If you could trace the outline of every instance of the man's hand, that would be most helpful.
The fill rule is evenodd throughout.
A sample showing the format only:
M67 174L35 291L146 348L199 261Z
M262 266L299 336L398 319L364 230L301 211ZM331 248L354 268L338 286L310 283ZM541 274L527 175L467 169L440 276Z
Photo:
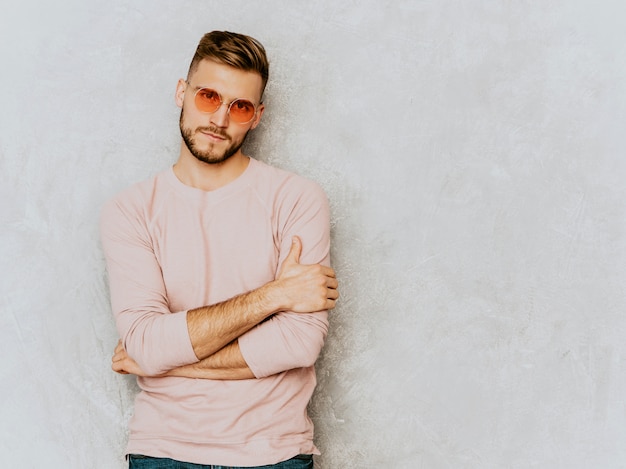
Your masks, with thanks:
M291 249L280 268L276 282L281 291L281 301L287 310L299 313L310 313L334 308L339 294L337 290L338 284L334 270L329 267L317 264L310 265L300 264L299 261L302 249L302 244L299 237L293 236Z
M139 376L148 376L131 357L127 353L122 344L122 340L119 340L114 352L114 356L112 358L112 369L118 373L123 374L133 374Z

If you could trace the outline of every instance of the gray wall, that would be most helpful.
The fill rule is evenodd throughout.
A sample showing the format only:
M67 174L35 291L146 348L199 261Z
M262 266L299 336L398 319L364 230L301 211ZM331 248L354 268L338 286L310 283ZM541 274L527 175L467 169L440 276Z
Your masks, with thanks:
M126 421L132 411L133 379L112 374L108 364L117 339L110 313L97 222L101 204L116 191L169 165L176 159L179 139L173 92L202 33L216 28L250 33L266 44L273 66L264 121L246 148L251 155L321 182L332 203L334 263L342 284L342 301L332 316L331 332L318 366L320 383L312 404L322 469L386 467L417 468L626 468L625 225L626 29L621 1L378 1L346 2L110 0L49 2L28 0L4 3L0 17L0 207L0 260L0 452L5 467L122 468Z

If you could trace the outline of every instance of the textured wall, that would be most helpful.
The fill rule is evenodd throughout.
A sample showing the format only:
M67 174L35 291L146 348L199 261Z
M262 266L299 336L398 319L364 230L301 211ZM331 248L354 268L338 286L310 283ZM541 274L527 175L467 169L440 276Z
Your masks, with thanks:
M323 456L316 461L321 469L386 467L409 468L626 468L626 352L625 348L626 166L622 133L626 120L626 38L621 1L445 1L281 2L23 0L5 3L0 14L0 172L0 260L0 451L3 467L120 468L134 390L133 378L116 376L108 367L117 338L110 315L97 227L99 207L112 193L173 163L179 140L173 92L201 35L211 29L226 29L249 33L266 44L273 66L264 122L248 145L249 154L319 181L330 195L333 217L334 263L342 282L342 300L332 317L332 328L319 367L319 386L311 407Z

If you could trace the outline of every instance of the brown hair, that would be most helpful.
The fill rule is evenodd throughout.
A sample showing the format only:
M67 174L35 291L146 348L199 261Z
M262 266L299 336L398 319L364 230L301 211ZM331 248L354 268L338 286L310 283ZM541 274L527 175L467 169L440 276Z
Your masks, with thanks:
M268 80L269 74L269 64L264 47L261 43L252 37L241 34L225 31L213 31L204 35L200 41L191 62L188 73L188 79L197 68L200 61L206 59L241 70L259 73L262 79L262 94Z

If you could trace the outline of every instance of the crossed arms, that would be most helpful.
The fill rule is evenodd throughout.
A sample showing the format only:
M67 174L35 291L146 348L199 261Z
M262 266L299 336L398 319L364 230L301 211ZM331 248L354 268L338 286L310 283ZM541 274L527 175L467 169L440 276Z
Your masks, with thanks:
M318 264L300 264L302 245L300 238L294 235L289 253L283 262L275 280L265 284L259 288L214 305L205 306L188 311L186 318L189 337L198 362L172 368L164 373L152 374L145 372L135 360L129 356L121 341L117 344L112 361L112 370L122 374L134 374L140 376L174 376L211 379L249 379L255 377L244 358L239 347L239 338L251 329L276 313L287 311L298 314L309 314L334 308L338 295L338 285L333 268Z

